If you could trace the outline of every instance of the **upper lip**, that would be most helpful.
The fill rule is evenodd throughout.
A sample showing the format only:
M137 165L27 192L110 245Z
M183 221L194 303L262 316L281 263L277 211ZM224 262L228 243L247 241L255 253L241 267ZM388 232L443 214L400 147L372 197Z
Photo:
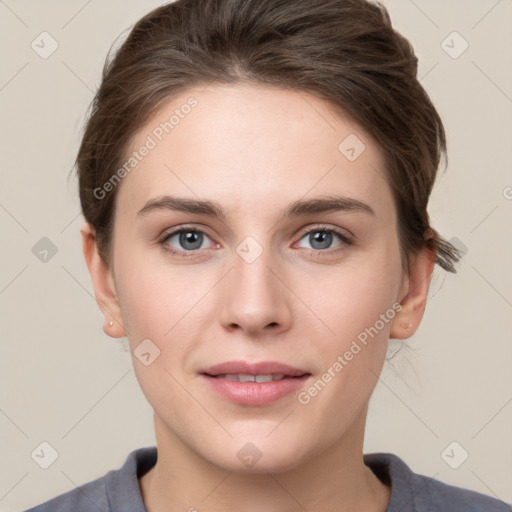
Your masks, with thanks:
M201 373L213 376L217 375L234 374L259 375L265 375L282 374L288 376L298 377L309 373L302 369L283 364L278 362L266 361L250 363L250 362L238 360L240 361L230 361L218 364L207 368L201 371Z

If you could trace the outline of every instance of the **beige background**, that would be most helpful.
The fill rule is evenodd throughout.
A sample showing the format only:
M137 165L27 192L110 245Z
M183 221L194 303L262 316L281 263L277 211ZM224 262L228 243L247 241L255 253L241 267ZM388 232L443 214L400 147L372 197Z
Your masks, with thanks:
M132 449L154 444L152 413L136 382L126 344L105 336L81 249L79 231L82 222L75 178L68 180L86 111L98 84L106 51L119 34L160 2L139 0L73 1L0 0L0 40L3 64L0 69L1 155L0 223L2 230L2 264L0 268L1 347L0 362L0 511L22 510L118 468ZM433 223L447 239L455 237L469 249L456 277L437 268L424 321L407 347L388 361L372 399L365 446L365 452L386 451L400 455L414 471L512 502L512 347L510 330L512 314L512 175L511 171L512 101L512 2L508 0L387 0L394 25L412 41L420 59L420 77L446 124L449 147L449 169L438 181L430 206ZM43 30L49 32L59 45L53 54L44 60L30 46ZM30 455L45 440L58 452L58 457L48 469L42 469ZM58 252L43 264L31 250L42 237L49 237ZM454 440L458 443L449 462L460 461L462 450L469 452L468 460L453 470L441 455ZM457 36L448 36L455 30L470 46L456 59L465 42Z

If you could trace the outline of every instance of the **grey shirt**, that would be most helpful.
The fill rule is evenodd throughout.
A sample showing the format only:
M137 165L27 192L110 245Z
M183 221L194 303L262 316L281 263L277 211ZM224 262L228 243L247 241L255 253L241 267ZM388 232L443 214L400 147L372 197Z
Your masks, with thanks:
M483 494L459 487L453 486L420 474L413 473L402 459L392 453L373 453L364 455L364 461L381 481L391 486L391 496L386 512L511 512L512 508L504 502ZM110 471L102 477L87 483L28 510L25 512L147 512L142 499L137 479L154 466L157 459L157 448L153 446L140 448L131 452L120 469Z

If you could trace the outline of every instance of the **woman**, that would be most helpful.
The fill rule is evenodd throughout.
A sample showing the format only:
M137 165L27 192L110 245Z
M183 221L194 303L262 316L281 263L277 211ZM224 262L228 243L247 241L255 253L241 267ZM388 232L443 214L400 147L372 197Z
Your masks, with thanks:
M105 70L76 160L85 224L82 229L84 253L108 336L129 338L137 380L154 411L156 446L132 451L122 468L36 507L32 511L284 511L510 511L505 502L416 474L396 455L384 453L362 455L367 407L383 365L389 338L408 339L421 323L434 264L454 273L460 253L430 226L427 204L446 145L442 121L416 77L417 60L409 43L393 29L384 7L361 0L180 0L154 10L138 22Z

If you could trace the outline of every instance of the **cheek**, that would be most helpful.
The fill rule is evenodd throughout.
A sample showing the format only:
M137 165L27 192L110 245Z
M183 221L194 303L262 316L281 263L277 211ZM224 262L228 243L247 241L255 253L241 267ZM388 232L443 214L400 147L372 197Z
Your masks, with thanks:
M398 253L390 247L388 251L372 254L367 253L361 260L351 264L349 268L342 268L338 276L330 280L333 284L329 287L327 296L322 300L320 294L320 286L317 295L319 307L329 319L336 336L344 343L352 339L377 323L377 327L385 336L390 330L390 321L396 314L396 300L401 278L401 271ZM385 315L384 324L380 320Z
M319 370L325 376L320 379L326 381L339 400L357 403L359 394L367 395L373 388L386 356L389 334L392 322L401 307L396 300L401 278L401 270L398 247L390 242L382 245L383 249L372 254L366 253L364 261L356 261L348 268L343 269L331 281L332 285L322 294L320 285L315 293L316 305L311 305L330 329L322 329L322 335L318 335L315 340L315 358L323 364ZM331 393L325 393L324 399Z
M162 350L171 344L176 355L191 347L200 334L201 324L208 313L205 309L208 303L208 291L212 289L215 283L215 276L210 269L204 268L191 271L191 267L187 265L170 265L163 259L155 265L144 264L144 258L134 253L119 260L116 273L119 299L123 318L132 349L144 339L149 338Z
M205 313L201 309L200 297L205 294L200 284L189 285L191 281L183 278L183 273L160 269L138 264L136 255L119 262L117 274L118 284L118 294L123 318L131 350L133 367L142 392L155 411L166 411L174 425L180 424L185 421L182 411L188 409L187 394L183 392L183 370L189 354L194 351L200 337L197 318Z

